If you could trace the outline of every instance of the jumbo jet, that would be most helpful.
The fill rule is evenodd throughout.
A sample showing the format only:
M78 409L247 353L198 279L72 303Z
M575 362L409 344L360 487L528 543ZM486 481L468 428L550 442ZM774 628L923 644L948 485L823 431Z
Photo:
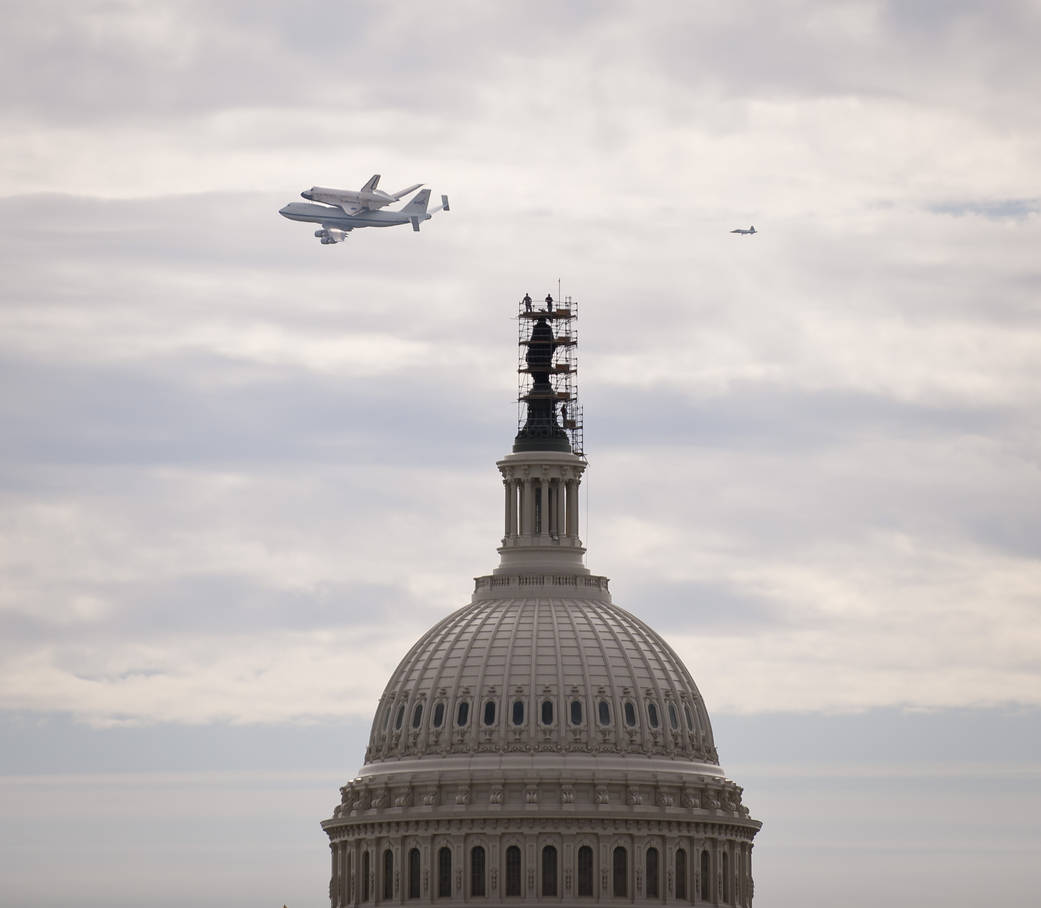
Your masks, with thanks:
M422 190L402 208L396 211L378 210L417 188L420 184L391 196L375 189L379 176L375 175L360 192L315 187L301 194L306 198L328 204L289 203L278 212L288 219L320 224L321 228L313 234L324 246L344 242L351 230L364 227L384 227L411 223L414 231L419 231L421 222L430 219L435 212L450 210L447 195L441 195L442 205L428 211L430 189Z
M731 233L743 235L753 235L757 233L757 232L753 224L747 229L742 229L740 228L730 231Z

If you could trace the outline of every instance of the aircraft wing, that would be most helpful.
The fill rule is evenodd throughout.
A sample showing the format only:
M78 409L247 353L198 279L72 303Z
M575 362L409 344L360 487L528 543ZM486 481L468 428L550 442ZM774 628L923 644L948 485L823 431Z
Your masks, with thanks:
M370 210L371 206L368 206L351 203L341 203L337 206L348 215L354 215L365 211ZM383 207L381 204L374 207Z

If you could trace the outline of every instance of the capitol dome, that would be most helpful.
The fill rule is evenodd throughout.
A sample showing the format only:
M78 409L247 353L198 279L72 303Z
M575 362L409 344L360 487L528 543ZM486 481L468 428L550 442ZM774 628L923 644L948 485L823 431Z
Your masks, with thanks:
M340 802L322 826L331 841L331 908L434 901L449 905L525 902L570 905L598 903L727 905L750 908L752 901L751 844L761 825L742 803L742 790L720 768L706 707L689 671L665 641L638 618L613 604L607 579L587 570L579 530L579 488L586 465L574 382L577 307L571 300L535 310L527 295L518 308L522 412L512 452L498 462L504 488L504 521L499 564L490 575L476 578L471 602L442 620L413 645L393 673L376 708L363 767L341 790Z
M373 724L366 762L425 761L478 754L537 753L626 755L629 759L648 758L717 764L708 715L693 680L675 652L645 623L609 602L606 578L578 577L574 586L526 584L513 590L478 583L478 593L495 593L470 604L441 621L413 646L390 678Z

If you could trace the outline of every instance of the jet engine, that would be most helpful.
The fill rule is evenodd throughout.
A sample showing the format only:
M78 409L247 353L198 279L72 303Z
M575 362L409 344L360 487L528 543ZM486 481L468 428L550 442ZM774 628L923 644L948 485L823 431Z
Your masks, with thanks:
M348 231L335 228L323 228L315 231L314 236L320 239L321 245L326 245L339 243L345 240L348 235Z

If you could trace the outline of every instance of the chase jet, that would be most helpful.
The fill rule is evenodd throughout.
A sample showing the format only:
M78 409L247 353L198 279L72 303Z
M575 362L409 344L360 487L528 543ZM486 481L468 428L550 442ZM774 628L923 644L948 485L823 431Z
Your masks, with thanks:
M757 233L757 232L753 224L747 229L737 228L729 232L736 234L745 235L753 235Z
M364 227L384 227L411 223L414 231L419 231L421 222L430 219L433 214L441 210L450 211L447 195L441 195L441 205L428 211L430 189L424 189L398 211L382 211L389 203L399 200L423 184L418 184L394 194L388 194L376 189L380 175L375 175L358 191L330 189L317 186L300 194L311 203L291 202L278 211L281 215L291 220L321 224L314 234L324 246L344 242L351 230Z

